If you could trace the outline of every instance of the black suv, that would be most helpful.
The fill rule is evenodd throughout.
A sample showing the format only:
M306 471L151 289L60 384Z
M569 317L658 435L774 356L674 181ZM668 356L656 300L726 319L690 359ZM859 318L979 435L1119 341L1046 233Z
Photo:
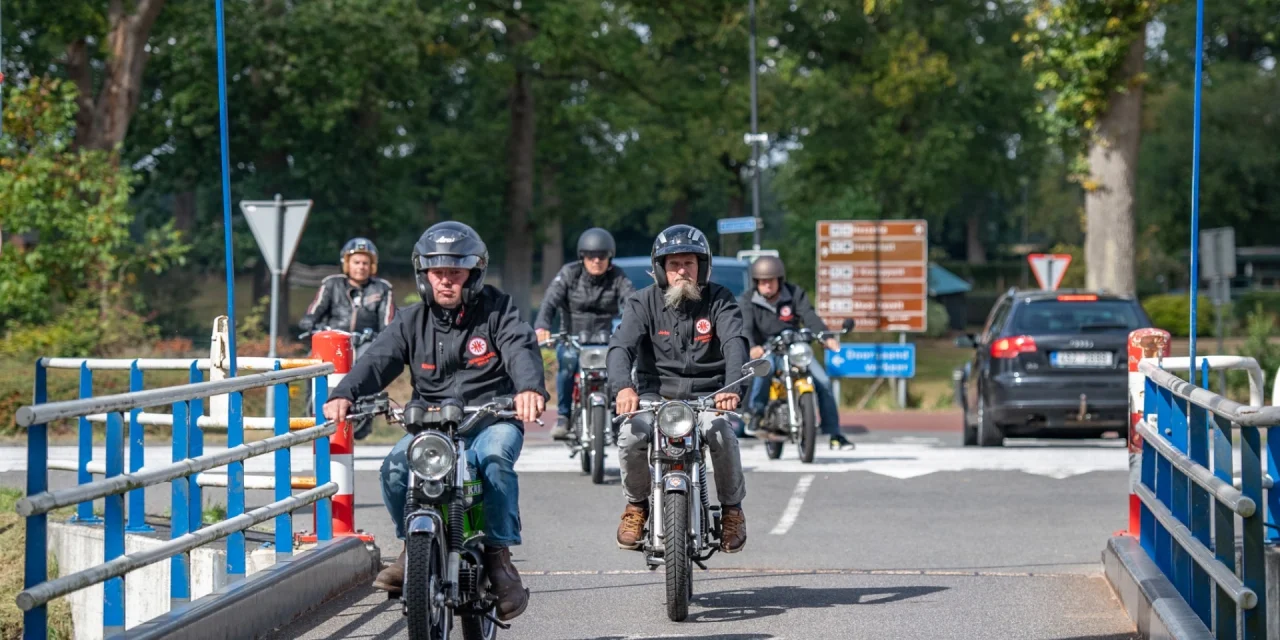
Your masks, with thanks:
M1089 291L1019 291L1012 288L995 302L981 334L958 338L957 345L976 349L974 359L955 372L957 404L964 409L964 445L1002 446L1006 436L1053 437L1097 437L1108 431L1128 434L1127 370L1127 336L1132 330L1152 325L1136 298Z

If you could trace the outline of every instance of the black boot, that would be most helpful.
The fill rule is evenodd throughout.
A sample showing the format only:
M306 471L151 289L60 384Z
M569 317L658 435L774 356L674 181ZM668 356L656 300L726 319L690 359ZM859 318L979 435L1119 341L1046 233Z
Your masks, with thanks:
M406 558L407 545L402 550L398 557L394 562L383 569L377 576L373 584L373 587L380 590L387 591L389 595L394 595L398 596L402 591Z
M485 563L491 591L497 598L496 613L499 620L506 622L522 614L527 607L529 595L527 590L523 586L518 572L511 562L509 547L497 547L485 549Z

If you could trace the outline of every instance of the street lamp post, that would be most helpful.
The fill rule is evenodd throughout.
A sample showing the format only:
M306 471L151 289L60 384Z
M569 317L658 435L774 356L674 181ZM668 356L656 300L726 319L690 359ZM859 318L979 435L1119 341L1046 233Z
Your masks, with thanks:
M752 146L752 216L758 222L753 233L753 249L760 249L759 203L760 199L760 137L758 133L756 34L755 0L749 0L749 25L750 35L749 44L751 133L750 138Z

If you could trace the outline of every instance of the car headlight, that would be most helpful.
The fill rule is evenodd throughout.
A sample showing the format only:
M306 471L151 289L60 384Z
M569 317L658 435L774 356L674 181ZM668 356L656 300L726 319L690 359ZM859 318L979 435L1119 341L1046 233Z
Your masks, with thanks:
M425 432L414 439L409 446L407 453L409 467L413 473L426 480L433 482L438 482L445 478L454 467L456 453L451 442L440 434L432 432Z
M788 354L791 364L797 367L803 368L807 367L813 362L814 356L812 348L807 343L794 343L789 346L788 350Z
M695 421L694 411L686 403L674 401L663 404L657 414L658 426L661 432L669 438L683 438L692 431Z

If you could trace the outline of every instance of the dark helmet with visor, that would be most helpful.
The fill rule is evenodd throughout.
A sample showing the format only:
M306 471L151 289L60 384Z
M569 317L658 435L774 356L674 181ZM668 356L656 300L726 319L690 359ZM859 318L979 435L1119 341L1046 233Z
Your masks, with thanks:
M466 224L454 221L445 221L431 226L420 238L414 246L412 258L418 292L424 302L430 304L434 302L433 290L427 278L427 270L434 268L453 268L470 270L470 274L462 288L462 304L469 304L482 289L488 262L487 247L476 231Z

